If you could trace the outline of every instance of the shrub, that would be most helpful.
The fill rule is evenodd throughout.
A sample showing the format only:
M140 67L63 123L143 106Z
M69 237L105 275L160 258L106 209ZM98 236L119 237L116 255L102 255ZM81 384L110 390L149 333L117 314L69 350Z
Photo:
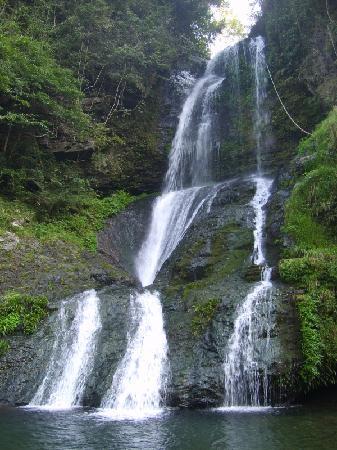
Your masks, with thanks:
M46 297L42 296L34 296L13 292L9 292L1 298L0 307L0 334L4 336L13 334L21 331L27 334L31 334L35 332L40 321L48 315L48 301Z
M194 335L199 335L203 333L210 324L214 317L218 308L220 303L220 299L210 299L206 303L198 305L193 306L194 314L192 321L192 331Z

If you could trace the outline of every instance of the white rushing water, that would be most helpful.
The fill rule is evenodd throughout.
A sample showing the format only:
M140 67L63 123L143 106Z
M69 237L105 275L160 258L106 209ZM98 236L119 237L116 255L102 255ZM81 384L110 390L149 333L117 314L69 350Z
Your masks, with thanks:
M107 415L117 419L139 419L159 414L166 383L167 371L167 353L168 349L159 294L146 291L141 294L137 293L131 296L130 319L130 330L128 340L127 350L114 375L111 388L104 397L101 405L104 409L101 415Z
M206 204L211 205L218 192L220 184L212 185L213 177L213 161L219 145L215 123L214 102L216 98L217 90L225 78L218 75L218 71L225 71L229 64L237 64L237 47L223 51L215 56L208 64L204 75L194 86L183 107L176 134L173 140L163 194L158 198L154 204L149 232L135 261L136 272L143 286L151 285L162 266L171 255L202 208Z
M265 44L262 37L257 37L250 42L250 52L255 83L255 99L254 132L256 144L257 166L258 175L255 179L256 185L256 193L251 203L254 209L255 217L253 263L261 268L261 281L255 285L238 309L234 325L234 329L228 344L228 349L224 365L225 379L225 407L234 407L251 406L255 407L268 405L270 394L269 390L268 365L272 351L270 344L270 337L273 324L273 285L271 280L272 270L267 264L264 245L265 241L264 236L266 220L265 208L271 195L272 180L262 176L262 154L267 144L266 131L270 121L270 115L265 103L267 96L267 84L265 54Z
M140 281L144 287L151 285L155 279L156 275L178 245L201 209L205 206L211 204L218 192L221 185L213 185L215 186L197 187L165 193L157 199L153 207L151 224L147 238L144 242L136 259L136 272Z
M263 405L267 407L269 390L266 363L268 354L271 350L269 345L272 322L271 318L272 304L272 294L273 286L271 280L271 268L265 265L264 240L265 213L264 209L271 195L272 180L263 177L255 178L257 189L252 203L255 213L254 250L253 260L256 265L262 266L261 279L247 296L243 303L238 309L233 332L228 345L228 351L224 365L225 377L225 406L261 406L261 388L263 392Z
M172 145L169 162L169 168L165 180L164 192L174 191L193 186L201 186L214 181L214 173L213 160L219 146L219 140L216 127L216 114L214 106L218 90L225 78L224 74L229 67L234 65L234 69L238 67L238 47L234 46L219 53L209 61L204 75L195 85L185 103L181 113L178 127Z
M265 43L261 35L250 41L250 51L253 71L253 75L255 82L255 103L254 126L254 133L257 149L257 170L260 175L262 171L262 154L265 149L265 145L267 144L266 135L267 128L270 123L270 111L264 106L267 98L267 86L268 80L266 71L265 48Z
M221 185L212 185L212 159L217 148L217 141L214 131L212 109L217 90L224 79L216 74L216 68L223 55L219 55L208 64L205 74L191 90L182 109L176 134L173 141L163 193L154 203L149 231L140 251L135 260L136 273L143 287L152 286L158 272L176 248L199 213L205 207L208 212ZM99 414L119 419L132 418L141 418L160 413L167 380L168 366L167 354L168 350L159 293L147 291L131 295L130 315L131 321L127 349L113 377L111 387L101 404L102 410Z
M204 76L196 84L184 105L180 118L176 134L172 144L172 148L170 153L169 168L166 176L164 192L174 191L192 186L200 186L212 181L212 170L211 161L213 152L212 119L212 99L216 93L216 91L224 79L214 73L215 67L215 62L221 57L219 56L209 62ZM196 117L201 111L201 116L197 121Z
M97 334L101 327L99 312L99 299L95 291L91 290L84 293L67 302L62 302L57 322L57 333L46 374L29 406L37 406L52 409L66 409L81 405L86 380L93 367L93 359ZM72 312L70 306L75 301L75 317L71 318Z

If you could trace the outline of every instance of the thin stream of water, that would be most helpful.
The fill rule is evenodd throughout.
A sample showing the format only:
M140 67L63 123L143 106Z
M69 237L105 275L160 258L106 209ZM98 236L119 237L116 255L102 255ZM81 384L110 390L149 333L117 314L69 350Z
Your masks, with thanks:
M255 178L256 188L256 193L252 201L255 217L253 263L261 268L261 281L255 285L238 309L232 335L229 341L224 367L225 377L225 392L224 405L228 407L251 406L266 406L270 404L270 390L268 374L268 361L273 349L270 343L271 330L273 326L273 285L271 280L272 270L266 263L265 244L264 232L265 234L266 217L265 208L270 198L273 181L263 176L262 155L265 144L265 130L269 122L269 114L265 102L267 95L267 85L266 68L264 51L265 45L262 37L257 37L250 42L250 52L254 63L255 97L255 116L254 127L256 146L258 177Z
M267 372L268 368L262 363L268 360L267 356L271 349L269 343L270 334L272 323L271 315L272 307L272 296L273 286L271 280L271 268L265 265L264 240L263 236L265 221L265 214L264 209L270 197L272 183L270 179L261 177L255 179L257 187L256 193L252 203L255 213L254 252L253 259L255 265L262 266L261 273L261 281L256 284L237 311L237 317L234 324L234 329L228 345L228 350L224 366L225 376L225 406L253 406L268 405L269 395L269 389ZM260 339L265 333L266 339ZM261 394L261 387L263 391L263 398Z

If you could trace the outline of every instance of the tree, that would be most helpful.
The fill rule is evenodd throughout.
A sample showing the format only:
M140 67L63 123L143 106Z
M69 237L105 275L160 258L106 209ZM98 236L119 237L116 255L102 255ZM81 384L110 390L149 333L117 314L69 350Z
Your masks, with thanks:
M60 127L65 126L73 133L83 132L89 123L88 117L81 111L81 94L77 82L70 70L60 67L56 62L48 45L35 40L27 36L23 36L14 32L1 32L0 37L0 96L1 100L0 115L0 126L7 129L6 137L3 144L4 151L6 150L10 135L14 128L19 132L25 132L55 135Z

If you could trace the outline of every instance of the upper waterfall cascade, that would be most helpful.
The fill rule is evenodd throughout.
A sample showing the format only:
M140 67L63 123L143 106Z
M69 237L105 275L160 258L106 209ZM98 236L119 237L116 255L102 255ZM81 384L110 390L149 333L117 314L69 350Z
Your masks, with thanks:
M219 147L219 138L217 131L214 105L218 89L225 78L217 74L224 72L231 63L237 64L237 47L232 47L223 51L209 61L204 76L195 84L186 100L181 113L177 130L172 145L169 161L169 166L166 176L162 195L155 201L148 235L144 242L136 259L136 272L144 287L151 285L160 269L171 255L200 211L216 194L219 188L219 184L214 184L214 163Z
M216 117L214 105L218 88L225 79L226 68L233 62L237 64L237 45L221 52L209 61L204 75L194 86L184 105L180 116L177 130L173 141L169 159L169 168L165 178L164 193L192 187L205 185L214 181L214 170L213 163L215 154L219 146L219 139L215 125Z

